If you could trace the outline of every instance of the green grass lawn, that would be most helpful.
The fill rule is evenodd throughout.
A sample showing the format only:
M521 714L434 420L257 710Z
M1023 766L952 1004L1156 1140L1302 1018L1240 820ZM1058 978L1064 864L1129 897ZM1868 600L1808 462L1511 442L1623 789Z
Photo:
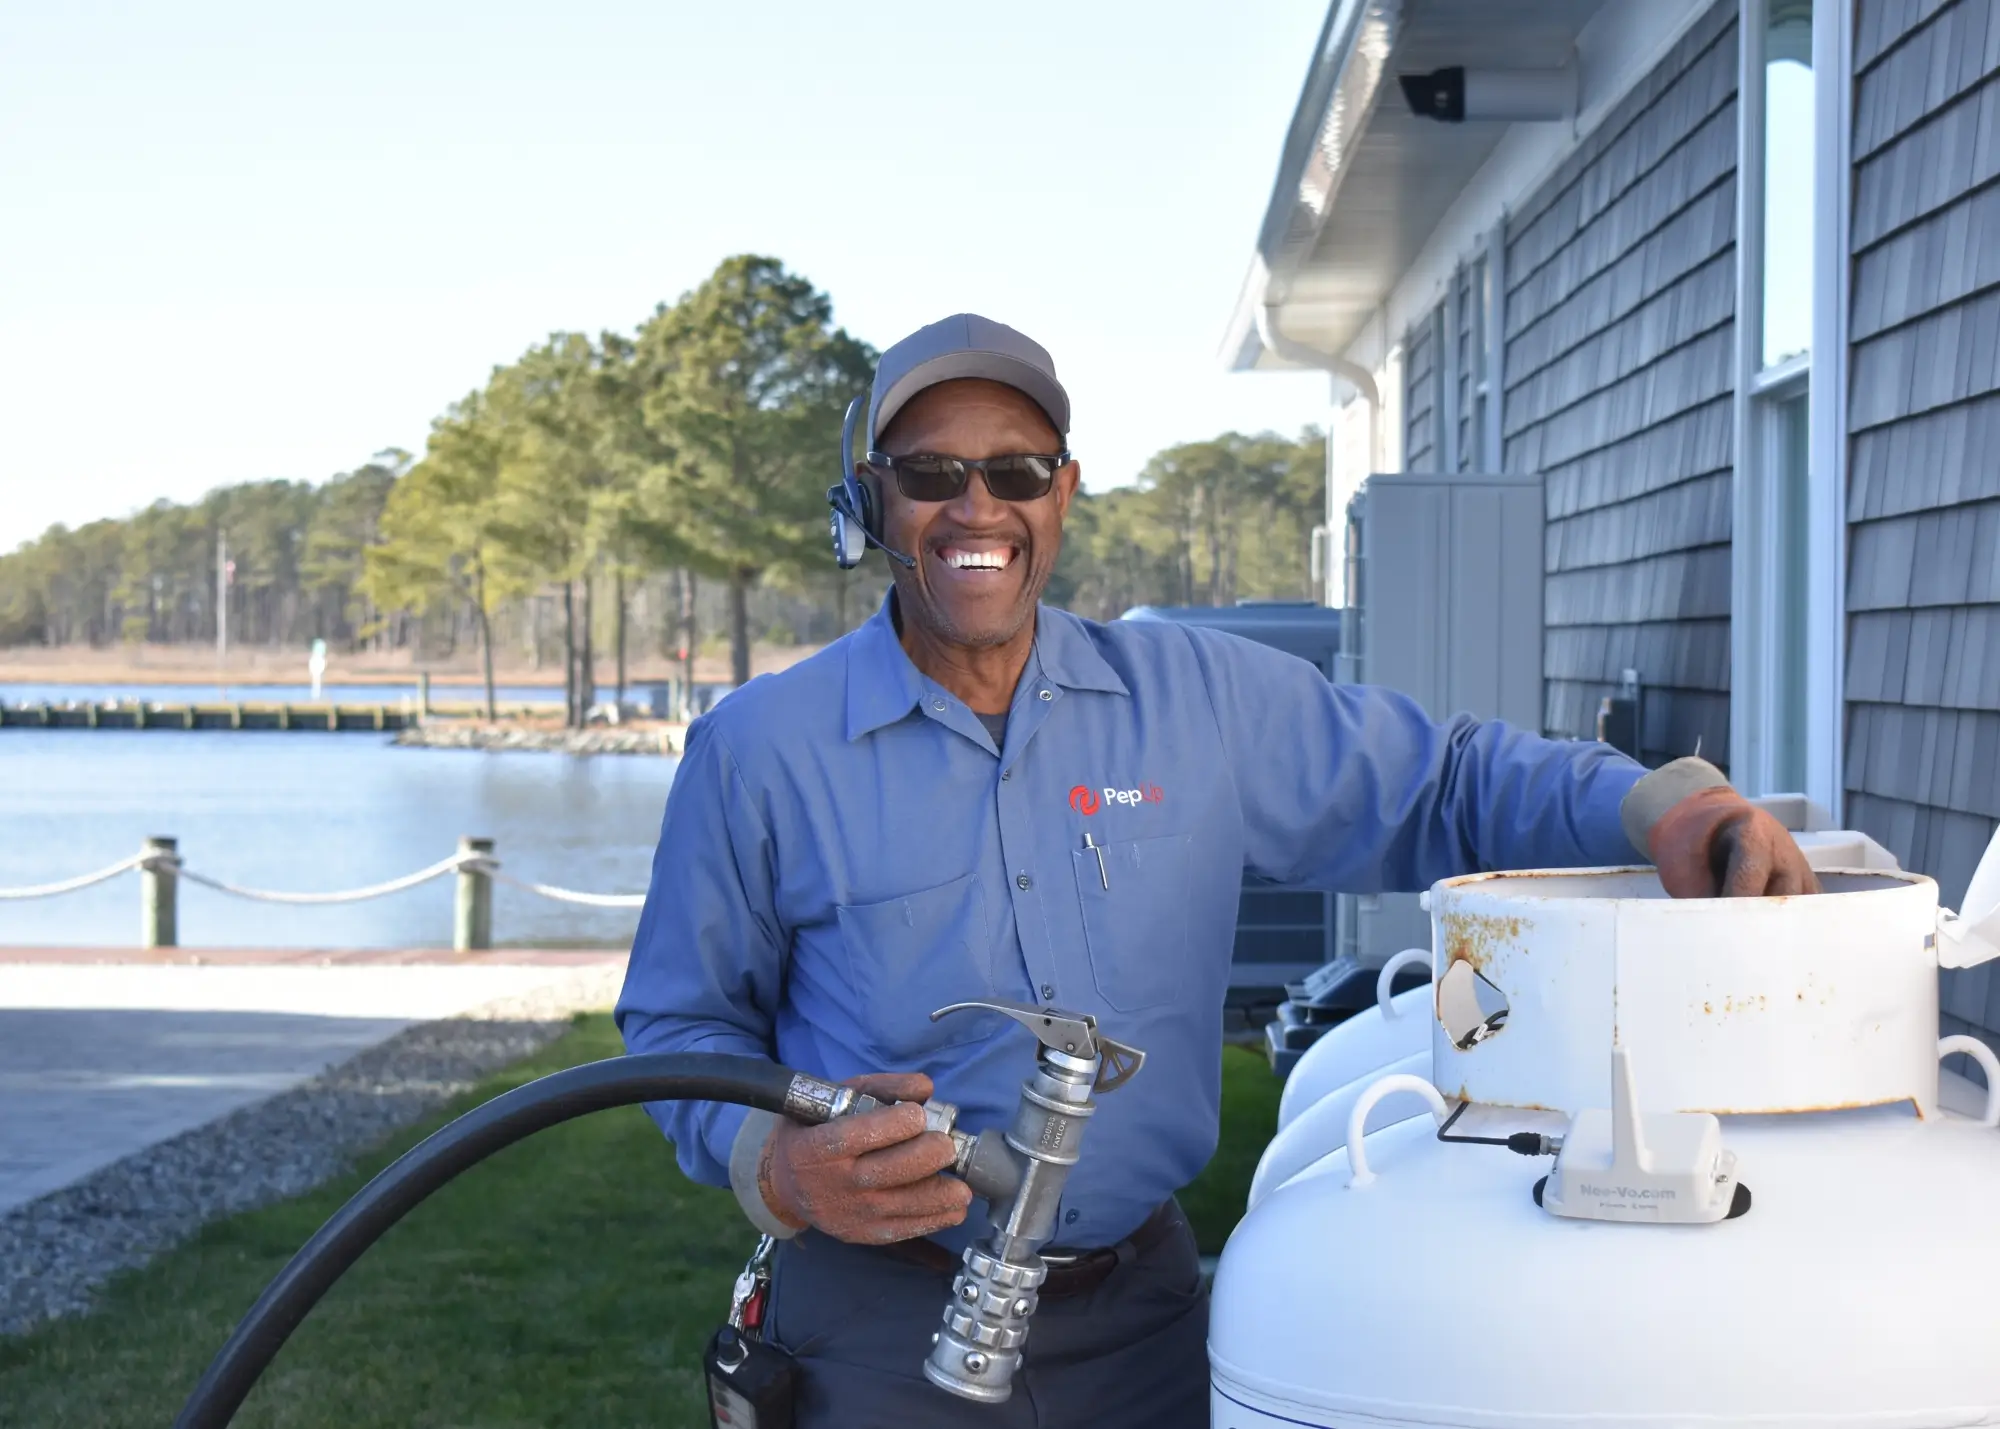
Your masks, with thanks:
M629 1107L572 1122L516 1145L440 1191L366 1254L304 1322L234 1421L263 1429L319 1429L323 1426L697 1426L707 1424L696 1364L750 1241L729 1193L688 1183L677 1171L669 1147L640 1110ZM225 1220L109 1288L95 1313L0 1342L0 1426L39 1429L165 1425L263 1285L364 1180L453 1114L542 1074L623 1051L608 1016L589 1016L543 1054L486 1082L449 1110L392 1140L350 1175L299 1199ZM1279 1086L1256 1055L1235 1047L1226 1052L1223 1143L1213 1163L1183 1198L1206 1251L1218 1251L1241 1206L1257 1155L1274 1128Z

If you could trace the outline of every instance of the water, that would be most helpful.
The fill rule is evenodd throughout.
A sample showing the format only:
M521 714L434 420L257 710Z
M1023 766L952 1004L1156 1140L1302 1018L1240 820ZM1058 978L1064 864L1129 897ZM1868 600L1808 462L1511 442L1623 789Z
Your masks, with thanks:
M90 871L137 852L146 836L174 836L187 865L237 885L292 891L351 889L407 874L454 853L459 835L491 836L507 872L533 881L592 892L643 893L675 760L646 756L575 757L541 753L408 749L368 733L75 731L14 728L0 731L0 888L49 883ZM454 879L446 877L403 893L355 904L288 907L248 902L184 882L179 887L179 940L183 946L336 948L450 946ZM131 947L140 929L138 875L130 873L86 890L45 899L0 902L0 945ZM557 904L502 884L495 889L495 942L547 946L626 943L636 926L637 911Z
M120 683L103 684L0 682L0 704L79 704L140 701L175 705L235 701L247 703L307 703L314 699L309 685L233 685L226 688L213 684ZM324 684L320 700L346 704L396 706L417 701L418 687L414 684ZM496 701L509 705L529 703L560 705L564 697L561 686L496 685ZM484 702L482 685L448 685L432 683L433 703ZM611 686L601 690L601 698L610 698ZM628 700L641 692L628 687Z

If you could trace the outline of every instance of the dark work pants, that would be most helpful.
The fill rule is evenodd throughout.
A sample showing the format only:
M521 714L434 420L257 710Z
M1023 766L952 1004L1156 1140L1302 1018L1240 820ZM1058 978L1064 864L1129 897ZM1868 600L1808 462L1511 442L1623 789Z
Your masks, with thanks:
M775 1265L768 1335L797 1357L803 1376L797 1429L1191 1429L1208 1427L1207 1304L1194 1237L1184 1222L1178 1231L1113 1273L1090 1293L1042 1302L1032 1318L1022 1366L1007 1404L991 1407L960 1399L932 1385L921 1373L950 1290L950 1278L811 1232L781 1246Z

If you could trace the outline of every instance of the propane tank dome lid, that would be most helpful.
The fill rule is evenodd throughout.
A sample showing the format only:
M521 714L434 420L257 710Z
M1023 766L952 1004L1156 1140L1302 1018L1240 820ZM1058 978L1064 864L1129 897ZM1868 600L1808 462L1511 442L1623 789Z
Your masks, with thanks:
M1790 902L1787 896L1758 899L1672 899L1650 865L1586 869L1549 869L1492 871L1453 877L1434 885L1430 895L1435 898L1440 891L1474 892L1499 898L1530 900L1647 900L1665 902L1692 909L1712 909L1725 902L1730 908ZM1811 896L1876 894L1935 884L1929 877L1897 869L1817 869L1822 894Z
M1773 1114L1903 1102L1925 1113L1936 1105L1940 940L1937 884L1925 876L1892 871L1823 871L1826 894L1794 897L1672 899L1649 867L1477 875L1444 881L1432 887L1433 961L1440 1019L1433 1035L1433 1078L1463 1100L1574 1113L1607 1105L1606 1053L1615 1045L1633 1052L1644 1111Z

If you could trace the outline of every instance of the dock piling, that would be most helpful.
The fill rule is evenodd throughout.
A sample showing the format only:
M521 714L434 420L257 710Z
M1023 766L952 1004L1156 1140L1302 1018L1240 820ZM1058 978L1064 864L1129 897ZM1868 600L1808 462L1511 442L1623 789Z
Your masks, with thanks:
M461 952L487 950L491 945L493 881L483 868L461 867L457 875L454 924L454 950ZM490 858L494 849L494 839L462 836L459 841L459 858Z
M148 948L177 947L177 876L173 863L177 853L177 839L170 837L148 837L141 851L153 861L141 866L142 928L142 946Z

